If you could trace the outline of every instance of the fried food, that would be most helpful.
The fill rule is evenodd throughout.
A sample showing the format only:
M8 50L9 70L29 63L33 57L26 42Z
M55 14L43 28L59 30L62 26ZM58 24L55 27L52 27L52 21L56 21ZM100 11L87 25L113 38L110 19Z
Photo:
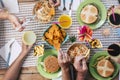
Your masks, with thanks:
M74 44L68 49L67 54L69 54L72 59L76 58L74 57L77 56L81 55L86 57L87 60L89 57L90 50L84 45L84 44L76 43Z
M42 56L44 53L44 45L40 45L42 46L35 46L34 50L34 54L32 55L37 56Z
M44 38L50 45L54 46L55 49L58 50L60 49L60 47L66 36L66 32L60 28L55 24L51 24L53 25L48 29L49 30L44 33Z
M98 39L93 39L90 43L91 47L94 48L102 48L103 47L101 41Z
M44 0L45 1L40 1L35 4L37 5L35 5L33 10L33 14L36 15L38 21L42 23L46 23L50 22L53 18L55 14L55 10L53 6L51 4L50 5L48 1Z
M98 20L97 14L98 16L98 11L97 7L91 4L87 5L82 9L82 10L80 15L81 19L84 23L91 24L95 22L96 22L97 18Z
M60 67L58 63L58 59L54 56L49 56L45 58L44 61L44 67L46 71L46 72L51 73L53 73L59 70Z
M98 62L96 67L98 68L96 68L99 75L103 77L109 77L113 75L111 74L113 74L115 70L114 66L110 60L104 58L99 61Z

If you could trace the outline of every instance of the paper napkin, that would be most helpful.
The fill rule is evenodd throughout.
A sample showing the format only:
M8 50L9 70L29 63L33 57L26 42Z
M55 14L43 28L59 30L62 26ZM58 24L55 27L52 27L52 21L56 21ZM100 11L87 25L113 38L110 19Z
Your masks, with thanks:
M3 46L0 50L0 56L7 62L9 51L9 47L12 42L13 42L12 46L11 47L11 54L9 64L10 66L16 58L17 58L21 51L21 47L19 43L14 39L11 39L10 41Z
M4 4L5 8L7 8L7 10L11 13L19 13L19 11L18 0L2 0ZM1 5L0 3L0 6L2 9Z
M120 36L120 28L117 28L116 31L117 31L119 38Z

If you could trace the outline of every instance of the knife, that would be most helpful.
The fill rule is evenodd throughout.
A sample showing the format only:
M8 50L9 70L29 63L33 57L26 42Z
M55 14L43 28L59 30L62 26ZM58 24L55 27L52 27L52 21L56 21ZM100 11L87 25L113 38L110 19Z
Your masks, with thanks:
M69 5L69 16L73 15L72 14L72 10L71 9L73 2L73 0L71 0L70 4Z
M118 0L118 1L120 5L120 0Z
M5 8L5 6L2 0L0 0L0 2L2 6L2 8Z
M7 62L6 67L9 67L9 63L11 55L11 49L13 44L15 40L16 39L12 39L8 46L8 50L9 48L8 53Z

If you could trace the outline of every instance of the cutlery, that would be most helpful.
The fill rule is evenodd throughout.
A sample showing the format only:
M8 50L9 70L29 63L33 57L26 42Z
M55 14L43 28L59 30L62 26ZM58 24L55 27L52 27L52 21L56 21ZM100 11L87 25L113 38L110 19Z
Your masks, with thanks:
M2 0L0 0L0 2L2 6L2 8L5 8L5 6Z
M120 0L118 0L118 1L120 5Z
M31 21L35 19L36 15L33 16L26 19L26 20L22 25L23 28L25 28L27 24ZM18 27L14 30L19 31L19 29L22 27Z
M9 65L9 63L11 55L12 44L13 44L15 40L14 38L8 46L8 55L6 67L10 66Z
M72 10L71 9L73 2L73 0L71 0L70 4L69 5L69 16L73 15L72 14Z
M64 5L63 11L67 10L66 9L65 4L65 0L63 0L63 7Z

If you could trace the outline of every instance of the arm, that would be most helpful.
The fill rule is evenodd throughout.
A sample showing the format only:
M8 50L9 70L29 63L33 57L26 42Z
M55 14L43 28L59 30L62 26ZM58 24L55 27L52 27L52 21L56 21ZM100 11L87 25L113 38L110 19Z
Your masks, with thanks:
M21 67L25 58L27 55L27 54L31 48L32 46L33 45L29 46L23 44L22 48L22 52L21 53L18 57L12 64L7 71L3 79L4 80L17 80L18 77L21 69Z
M84 57L80 55L81 56L76 56L74 62L74 64L73 64L77 72L77 78L75 79L80 80L84 80L86 75L87 69L86 61Z
M0 19L5 20L9 20L13 26L14 29L18 27L19 28L20 26L19 32L20 30L20 32L24 30L24 29L21 24L26 20L19 21L21 20L17 19L19 18L15 16L16 15L11 14L6 10L0 9Z
M65 53L63 53L60 49L58 56L58 62L61 68L62 72L62 80L71 80L69 66L70 66L70 62L71 60L69 56Z

